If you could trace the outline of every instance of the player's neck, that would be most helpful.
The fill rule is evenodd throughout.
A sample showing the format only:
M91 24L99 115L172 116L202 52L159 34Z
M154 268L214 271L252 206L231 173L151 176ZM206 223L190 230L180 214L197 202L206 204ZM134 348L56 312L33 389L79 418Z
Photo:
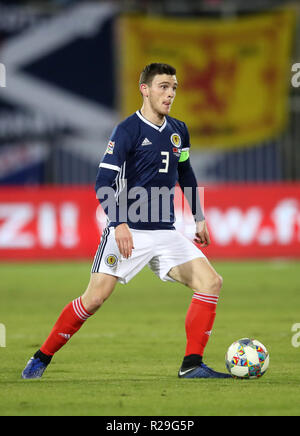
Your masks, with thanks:
M152 108L148 107L145 105L144 104L140 110L140 111L142 115L145 119L158 126L162 126L165 120L165 116L156 112L153 111Z

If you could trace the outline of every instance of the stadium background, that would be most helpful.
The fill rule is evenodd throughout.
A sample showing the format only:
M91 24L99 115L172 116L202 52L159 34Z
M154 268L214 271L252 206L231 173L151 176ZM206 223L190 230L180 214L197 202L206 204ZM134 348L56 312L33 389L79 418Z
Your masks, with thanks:
M153 61L164 61L176 65L180 86L172 115L184 120L190 128L192 147L192 162L200 185L205 188L205 209L213 242L207 253L211 258L272 257L300 257L300 172L299 89L291 85L292 65L300 60L299 9L294 2L266 1L252 2L211 0L200 2L153 2L149 1L99 2L64 1L1 3L0 24L0 61L5 65L7 86L0 91L0 259L92 258L103 226L101 209L96 202L93 187L98 166L113 128L119 120L135 111L141 104L137 86L139 74L144 65ZM190 216L180 217L180 205L177 203L178 228L188 236L192 236L193 224Z

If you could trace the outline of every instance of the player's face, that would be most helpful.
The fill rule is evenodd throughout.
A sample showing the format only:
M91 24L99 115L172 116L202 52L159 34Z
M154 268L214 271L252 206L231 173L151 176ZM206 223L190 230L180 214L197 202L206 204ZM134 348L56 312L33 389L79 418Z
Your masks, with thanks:
M157 113L161 115L168 115L171 109L171 107L176 95L177 84L176 76L164 74L154 76L152 83L148 88L148 92L149 102L153 110Z

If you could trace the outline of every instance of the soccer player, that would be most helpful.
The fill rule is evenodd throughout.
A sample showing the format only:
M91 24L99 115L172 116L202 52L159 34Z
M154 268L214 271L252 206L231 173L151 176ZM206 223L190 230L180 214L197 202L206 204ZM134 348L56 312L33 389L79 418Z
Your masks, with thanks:
M195 219L195 242L204 247L210 244L210 237L200 204L197 183L189 158L190 139L186 124L168 115L175 97L177 86L176 69L169 65L160 63L153 63L146 66L141 73L139 87L143 100L142 108L120 123L113 131L103 158L100 164L96 182L97 195L108 217L108 224L104 231L93 263L90 281L84 294L68 304L63 310L48 337L41 347L29 361L22 374L23 378L40 378L54 355L109 298L118 282L126 284L147 265L164 281L179 282L193 290L192 300L186 316L185 326L187 339L185 355L178 374L179 378L230 378L230 375L217 372L205 365L202 358L213 327L222 280L200 249L174 228L174 189L177 179L184 193L188 187L192 195L188 196L188 201ZM170 192L169 196L162 198L164 192Z

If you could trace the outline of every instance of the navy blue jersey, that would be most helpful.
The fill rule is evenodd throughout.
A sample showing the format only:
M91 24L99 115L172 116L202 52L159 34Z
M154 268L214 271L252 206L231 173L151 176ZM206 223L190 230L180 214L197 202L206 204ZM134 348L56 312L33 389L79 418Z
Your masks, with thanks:
M145 119L139 110L119 124L114 130L111 136L105 153L100 165L99 173L106 178L114 190L116 203L116 216L111 219L112 214L108 212L110 220L109 226L115 226L122 222L127 222L130 228L150 230L174 228L174 190L178 177L178 163L181 155L189 150L190 144L189 134L185 123L169 116L165 116L165 121L162 126L158 126ZM124 210L129 213L124 217Z

